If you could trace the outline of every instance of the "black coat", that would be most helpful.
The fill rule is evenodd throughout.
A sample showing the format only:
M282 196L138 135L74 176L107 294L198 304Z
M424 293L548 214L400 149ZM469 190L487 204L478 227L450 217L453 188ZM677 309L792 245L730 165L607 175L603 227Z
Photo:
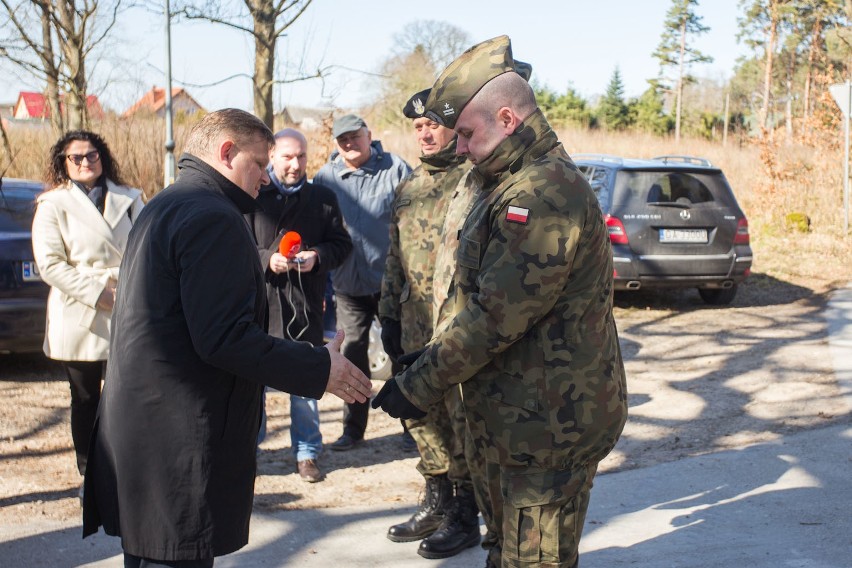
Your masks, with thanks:
M256 468L256 438L260 425L262 385L313 398L323 396L331 362L325 349L273 338L264 332L266 305L265 284L253 237L242 215L254 207L253 199L199 159L185 154L180 161L180 179L149 202L132 229L121 267L107 375L92 441L85 482L84 536L96 532L100 524L108 535L121 535L123 550L136 556L164 560L184 560L208 558L233 552L247 543Z
M245 215L257 241L261 263L265 270L269 308L269 333L277 337L295 338L302 329L308 327L300 339L318 346L323 344L323 304L328 272L339 266L352 250L352 242L345 228L336 196L331 190L323 186L305 183L299 191L284 197L276 186L271 184L262 187L256 200L259 210ZM270 258L276 252L283 234L289 231L298 232L302 239L302 250L316 250L320 261L311 272L298 274L294 269L278 275L269 269ZM296 307L296 319L289 327L289 336L286 329L294 314L290 302Z

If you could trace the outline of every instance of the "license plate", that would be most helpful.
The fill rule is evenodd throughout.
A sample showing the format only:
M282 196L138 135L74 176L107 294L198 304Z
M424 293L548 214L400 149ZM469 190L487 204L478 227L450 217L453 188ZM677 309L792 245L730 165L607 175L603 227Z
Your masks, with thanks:
M706 229L659 229L659 241L665 243L706 243L708 239Z
M42 280L38 271L37 264L33 261L22 261L22 278L24 282L40 281Z

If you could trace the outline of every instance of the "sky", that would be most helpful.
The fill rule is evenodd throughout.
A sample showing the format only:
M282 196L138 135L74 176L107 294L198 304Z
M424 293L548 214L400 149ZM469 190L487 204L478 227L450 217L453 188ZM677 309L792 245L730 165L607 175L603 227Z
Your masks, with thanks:
M324 83L316 80L279 86L274 94L276 111L285 105L357 107L369 103L377 80L371 76L393 52L394 38L408 23L424 19L448 22L468 33L473 44L501 34L510 35L515 58L533 64L533 81L562 93L570 86L587 98L603 93L616 67L620 70L627 97L637 97L648 87L647 80L657 76L659 67L652 54L660 42L663 22L672 0L385 0L316 0L279 42L280 69L290 66L285 76L293 76L293 62L303 62L307 70L330 66L331 72ZM253 45L251 35L209 23L178 21L171 25L171 41L173 86L184 86L208 111L229 106L252 110L250 78L253 66ZM92 67L94 71L90 86L105 106L121 112L154 85L165 85L165 16L137 8L125 13L115 30L112 44ZM731 77L737 58L748 53L746 47L736 42L737 18L740 12L737 0L702 0L696 10L710 30L694 40L694 47L715 58L713 63L693 66L694 75L722 80ZM7 79L0 83L0 102L14 101L19 90L40 90L40 84L28 76L5 73ZM246 75L222 82L228 76Z

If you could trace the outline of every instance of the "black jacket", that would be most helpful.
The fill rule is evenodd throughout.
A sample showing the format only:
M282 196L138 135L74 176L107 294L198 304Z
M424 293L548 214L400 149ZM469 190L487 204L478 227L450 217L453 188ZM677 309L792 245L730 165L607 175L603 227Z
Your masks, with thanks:
M262 385L313 398L323 396L331 363L327 351L302 343L287 342L267 335L263 327L266 309L265 281L251 232L242 215L255 206L252 198L195 156L183 155L179 180L150 201L133 227L121 267L106 380L92 441L85 482L84 536L95 532L100 524L108 535L121 535L123 550L136 556L164 560L203 559L232 552L247 544L256 468L256 438L260 423Z
M336 196L329 188L306 182L300 190L294 194L283 196L276 186L271 184L262 187L256 200L259 210L245 215L257 241L261 263L265 271L269 309L269 333L277 337L295 338L302 329L308 327L300 339L318 346L323 345L323 304L328 272L339 266L352 250L352 242L345 228ZM269 269L270 258L277 250L282 236L289 231L298 232L302 239L302 250L316 250L320 262L311 272L300 274L293 270L277 275ZM294 314L290 302L296 307L296 319L289 327L289 335L286 329ZM305 307L308 318L304 319Z

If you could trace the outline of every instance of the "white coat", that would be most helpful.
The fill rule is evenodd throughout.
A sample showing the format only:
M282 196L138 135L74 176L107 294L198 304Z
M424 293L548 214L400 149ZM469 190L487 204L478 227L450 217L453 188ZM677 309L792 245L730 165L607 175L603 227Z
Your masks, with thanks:
M70 361L100 361L107 360L110 334L110 312L96 307L99 298L110 278L118 280L119 267L131 227L144 205L140 190L117 185L107 179L107 192L103 215L82 191L69 182L39 196L33 222L32 239L34 258L42 278L51 288L48 300L44 353L52 359Z

